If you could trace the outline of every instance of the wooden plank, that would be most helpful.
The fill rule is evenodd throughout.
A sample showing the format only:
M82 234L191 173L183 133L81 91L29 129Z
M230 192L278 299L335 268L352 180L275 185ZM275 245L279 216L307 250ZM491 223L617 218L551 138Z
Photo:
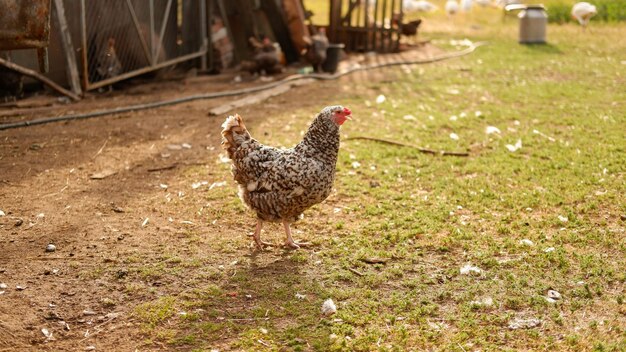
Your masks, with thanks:
M79 78L78 65L76 59L75 52L65 14L63 0L55 0L56 16L59 26L61 40L66 60L67 74L71 89L77 95L82 95L82 91Z
M381 41L381 50L382 52L386 52L385 33L385 25L384 21L386 17L387 13L387 0L383 0L381 22L380 33L379 33Z
M364 13L365 11L365 18L364 22L365 24L365 28L368 29L370 28L370 15L369 17L370 11L370 1L373 1L371 0L365 0L365 7L363 11ZM370 42L369 38L366 34L365 37L365 52L369 51L370 49Z
M288 84L283 84L267 90L265 90L255 94L249 95L243 98L235 100L223 105L211 109L208 113L209 116L221 115L240 107L258 103L266 100L271 97L283 94L288 91L293 87L309 84L316 80L309 78L308 79L304 79L293 81Z
M376 45L376 38L378 34L378 0L374 0L374 24L371 29L372 33L372 50L375 51L377 50Z

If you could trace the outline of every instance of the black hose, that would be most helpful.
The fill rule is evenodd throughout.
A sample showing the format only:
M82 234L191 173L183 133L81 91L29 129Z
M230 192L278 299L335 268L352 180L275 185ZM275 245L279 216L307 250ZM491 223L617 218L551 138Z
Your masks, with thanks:
M464 50L440 55L427 59L411 60L407 61L383 63L367 66L357 67L343 72L330 75L326 74L317 74L297 75L288 77L280 81L274 82L259 86L227 91L203 94L198 94L175 99L160 101L144 104L140 104L98 111L54 117L49 117L27 121L4 124L0 125L0 130L31 126L55 122L84 119L141 110L150 109L204 99L212 99L247 94L269 89L297 80L311 78L321 80L334 80L349 74L356 72L392 66L416 64L423 64L437 62L466 55L472 53L477 47L487 44L484 42L478 42Z

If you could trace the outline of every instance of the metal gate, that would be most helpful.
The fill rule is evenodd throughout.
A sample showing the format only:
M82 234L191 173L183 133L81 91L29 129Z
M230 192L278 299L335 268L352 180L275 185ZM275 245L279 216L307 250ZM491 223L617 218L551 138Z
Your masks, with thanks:
M116 0L98 1L80 0L80 8L82 83L84 90L91 90L106 86L125 79L161 69L168 66L197 58L201 59L202 69L206 69L208 45L206 0Z
M401 22L403 15L402 0L330 0L330 18L328 35L330 40L335 43L345 43L347 51L373 51L385 53L398 51L400 38Z

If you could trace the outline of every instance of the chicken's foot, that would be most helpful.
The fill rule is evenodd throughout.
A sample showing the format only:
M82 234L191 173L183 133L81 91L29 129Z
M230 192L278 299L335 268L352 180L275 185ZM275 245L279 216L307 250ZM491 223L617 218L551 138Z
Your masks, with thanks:
M262 221L258 219L254 234L252 234L252 238L253 237L258 248L262 250L265 246L269 246L273 245L269 242L263 241L260 239L260 235L262 227Z
M283 222L285 229L287 237L286 241L285 242L285 246L286 246L293 249L297 249L301 247L306 247L311 245L311 243L305 242L295 242L292 237L289 223L287 222Z

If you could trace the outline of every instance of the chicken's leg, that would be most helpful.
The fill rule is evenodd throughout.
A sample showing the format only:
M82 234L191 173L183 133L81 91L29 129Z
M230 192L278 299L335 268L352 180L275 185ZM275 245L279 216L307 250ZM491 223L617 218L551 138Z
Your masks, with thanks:
M263 246L271 246L271 243L263 241L260 239L260 235L262 227L262 220L258 219L254 234L252 236L254 239L256 244L259 249L263 249Z
M284 221L283 223L284 225L287 237L287 239L284 244L288 247L295 249L302 247L310 246L312 244L305 242L295 242L292 237L291 234L290 225L288 222Z

